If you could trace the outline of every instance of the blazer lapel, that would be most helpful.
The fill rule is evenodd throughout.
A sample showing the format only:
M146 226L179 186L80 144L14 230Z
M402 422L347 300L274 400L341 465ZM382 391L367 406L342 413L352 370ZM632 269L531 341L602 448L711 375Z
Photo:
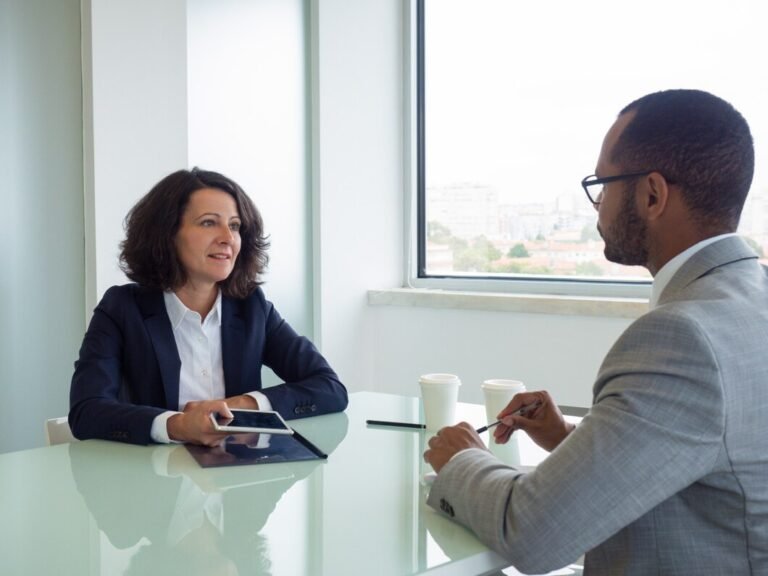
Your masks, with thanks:
M674 300L677 295L684 290L693 282L721 266L747 259L757 259L758 257L750 247L739 236L732 236L718 241L705 247L696 253L687 261L682 266L672 278L659 299L659 304Z
M141 290L137 295L137 302L152 343L157 358L166 400L166 408L173 410L179 410L179 383L181 363L171 325L166 311L162 292L155 290Z
M222 346L222 357L226 397L239 394L243 392L242 380L243 376L242 372L245 342L245 325L241 308L240 302L222 295L222 326L221 330Z

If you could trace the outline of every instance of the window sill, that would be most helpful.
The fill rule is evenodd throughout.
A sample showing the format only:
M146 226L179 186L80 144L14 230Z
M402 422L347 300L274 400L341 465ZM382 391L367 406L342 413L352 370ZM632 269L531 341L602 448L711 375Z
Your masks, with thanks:
M611 317L635 319L648 311L648 300L644 298L620 298L494 293L489 293L413 288L395 288L397 289L368 290L368 304L372 306L397 306L509 312L518 313Z

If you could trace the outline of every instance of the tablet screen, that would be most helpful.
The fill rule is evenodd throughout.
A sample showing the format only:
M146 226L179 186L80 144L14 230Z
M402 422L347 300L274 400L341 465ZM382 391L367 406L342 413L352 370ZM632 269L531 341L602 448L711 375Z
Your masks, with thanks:
M247 411L232 409L233 419L217 415L217 420L220 426L224 426L228 428L253 428L265 430L287 430L288 428L284 422L276 412Z

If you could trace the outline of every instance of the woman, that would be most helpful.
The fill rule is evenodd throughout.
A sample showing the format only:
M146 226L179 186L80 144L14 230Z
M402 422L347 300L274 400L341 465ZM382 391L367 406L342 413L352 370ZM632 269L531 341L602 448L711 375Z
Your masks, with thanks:
M184 442L215 446L228 435L214 430L210 417L213 411L228 416L230 408L276 410L288 419L345 410L348 393L332 369L309 340L296 334L265 298L258 284L268 260L261 215L238 184L215 172L179 170L163 179L131 209L126 219L126 238L121 246L120 267L134 283L110 288L95 310L81 348L71 385L69 422L74 435L79 439L98 438L142 444L153 442ZM269 366L285 383L262 390L261 365Z

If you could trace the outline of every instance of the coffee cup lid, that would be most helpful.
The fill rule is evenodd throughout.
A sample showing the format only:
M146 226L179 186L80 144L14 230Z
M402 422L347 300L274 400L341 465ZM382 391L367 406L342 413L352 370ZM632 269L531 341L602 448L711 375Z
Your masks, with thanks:
M455 384L460 385L461 383L460 379L457 375L445 373L428 373L420 376L419 381L422 384L433 384L437 385L444 384Z
M484 381L481 385L482 388L497 390L518 389L525 390L525 386L523 382L518 380L504 379L492 379Z

